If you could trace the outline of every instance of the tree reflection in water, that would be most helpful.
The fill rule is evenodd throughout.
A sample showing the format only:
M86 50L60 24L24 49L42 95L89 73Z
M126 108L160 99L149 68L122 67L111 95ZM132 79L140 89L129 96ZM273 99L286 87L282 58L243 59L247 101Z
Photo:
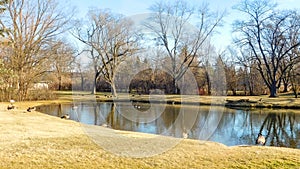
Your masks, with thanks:
M295 114L293 113L269 113L264 120L260 128L259 132L267 131L266 132L266 139L267 145L285 147L289 147L296 148L297 146L297 137L299 140L300 136L300 133L299 128L295 127Z

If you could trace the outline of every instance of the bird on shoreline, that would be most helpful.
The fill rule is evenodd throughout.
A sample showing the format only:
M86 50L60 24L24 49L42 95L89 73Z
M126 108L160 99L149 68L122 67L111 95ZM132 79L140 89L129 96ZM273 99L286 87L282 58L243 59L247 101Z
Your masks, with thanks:
M183 132L182 135L183 138L186 139L188 138L188 133L187 132Z
M7 110L10 110L15 108L16 107L12 105L8 105Z
M182 138L186 139L190 136L189 135L188 131L184 128L182 132Z
M10 105L8 105L7 110L10 110L15 108L14 104L15 102L16 101L11 99L10 101Z
M103 127L110 128L112 127L108 124L104 123L101 125Z
M31 112L31 110L35 110L35 107L28 107L27 112Z
M264 136L260 133L259 132L257 139L256 140L256 144L259 145L265 145L266 141Z
M10 102L12 106L15 102L15 100L11 99Z
M69 119L70 118L69 114L66 114L62 116L61 115L61 119Z

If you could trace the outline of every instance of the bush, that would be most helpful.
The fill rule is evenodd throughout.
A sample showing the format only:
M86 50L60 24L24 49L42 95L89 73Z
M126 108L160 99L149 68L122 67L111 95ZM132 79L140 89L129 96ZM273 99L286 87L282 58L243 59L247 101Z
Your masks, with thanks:
M40 89L36 90L30 90L29 92L26 100L31 100L29 101L36 100L50 100L57 99L57 97L52 90L44 89Z

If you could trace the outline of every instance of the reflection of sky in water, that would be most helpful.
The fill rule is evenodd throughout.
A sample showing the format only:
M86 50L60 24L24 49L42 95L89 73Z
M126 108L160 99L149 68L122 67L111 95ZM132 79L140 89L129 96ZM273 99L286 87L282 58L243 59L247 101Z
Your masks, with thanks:
M145 123L144 124L140 124L139 128L137 130L138 132L142 132L156 134L156 127L152 125L149 125Z
M195 139L201 139L206 138L211 141L219 142L229 146L236 145L253 145L258 134L262 127L262 133L267 139L266 145L285 146L300 148L300 114L284 113L280 113L280 110L263 109L245 110L236 110L227 108L203 106L199 107L193 106L175 106L169 105L160 109L159 106L166 106L158 104L155 110L163 110L163 112L148 114L151 119L155 115L155 120L144 121L147 115L143 114L141 119L138 113L129 118L128 115L124 116L121 111L132 104L124 103L123 107L114 108L112 103L99 103L95 106L88 103L79 103L74 110L71 105L57 105L41 107L39 111L55 116L60 116L64 114L70 114L70 119L87 124L94 124L98 125L107 124L115 129L165 135L177 137L182 137L184 131L187 130L190 138ZM147 109L147 104L140 104L140 108L145 110L140 113L145 113ZM267 111L271 113L263 113ZM272 113L277 112L277 115ZM133 117L137 118L132 120Z

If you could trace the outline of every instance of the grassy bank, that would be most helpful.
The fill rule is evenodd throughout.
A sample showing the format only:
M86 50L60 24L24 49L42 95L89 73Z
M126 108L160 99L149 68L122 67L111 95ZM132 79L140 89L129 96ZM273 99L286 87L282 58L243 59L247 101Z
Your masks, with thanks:
M165 103L174 104L181 104L204 105L211 105L231 107L238 108L238 107L257 108L271 108L294 109L300 109L300 99L296 98L292 95L286 94L279 95L279 97L271 98L266 95L258 96L210 96L188 95L166 95L162 96L158 95L153 95L149 97L148 95L129 95L123 93L119 94L117 98L113 98L109 93L99 93L96 95L92 95L88 92L76 92L72 93L72 92L67 91L65 92L58 92L59 100L64 101L74 101L79 100L96 101L132 101L149 102L150 99L153 102Z
M90 126L81 124L70 120L66 120L46 115L35 111L31 112L26 112L27 106L34 106L42 104L69 102L83 99L93 101L95 98L110 101L104 94L99 94L97 98L86 93L79 93L72 95L66 93L60 95L58 100L33 102L16 102L17 109L8 111L6 107L8 103L0 103L0 168L107 168L289 168L299 168L300 164L300 150L295 149L261 146L238 146L228 147L218 143L185 139L180 141L172 148L150 157L138 158L125 157L106 151L106 147L100 146L104 144L109 147L126 149L143 148L150 150L154 150L158 148L153 144L148 144L145 146L144 138L151 137L151 135L131 132L122 132L109 129L98 126ZM95 131L100 134L99 140L103 143L97 145L95 141L86 131ZM168 144L177 139L166 137L158 137L157 140L160 144ZM133 147L118 147L124 142ZM180 98L173 96L168 96L170 100L175 101ZM147 99L147 96L133 96L137 98ZM204 101L208 103L213 99L207 97ZM190 101L194 101L196 96L185 96L190 97ZM126 135L126 137L119 137L119 135Z

